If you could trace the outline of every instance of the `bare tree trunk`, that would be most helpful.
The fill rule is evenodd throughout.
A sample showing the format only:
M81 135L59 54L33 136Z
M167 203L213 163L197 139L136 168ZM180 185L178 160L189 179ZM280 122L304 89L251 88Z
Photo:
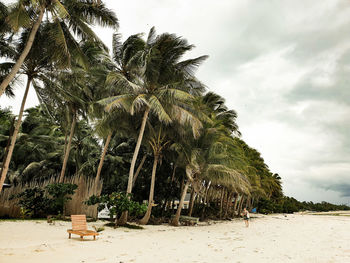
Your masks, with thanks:
M226 204L224 217L226 218L228 217L228 213L230 205L232 200L231 201L232 197L232 193L231 192L227 192L226 200Z
M171 181L172 183L174 181L176 172L177 165L175 164L173 168L173 171Z
M187 180L187 181L184 187L179 204L177 210L177 211L174 218L171 223L171 225L176 226L178 226L182 208L184 203L184 201L187 191L190 181L191 180Z
M235 203L234 201L232 216L235 217L236 215L237 208L239 196L238 193L235 198Z
M239 209L238 214L241 215L243 204L244 203L244 199L245 199L243 195L242 195L239 206Z
M72 141L76 124L77 120L76 114L76 110L74 109L72 118L73 118L71 126L69 139L66 151L64 156L64 160L63 163L59 180L59 183L62 183L64 178L66 168L70 152L71 146Z
M137 158L141 144L145 128L145 127L149 112L150 112L150 108L147 108L144 113L144 114L137 142L133 155L130 167L129 174L127 189L128 194L132 192L134 170ZM125 225L127 221L128 216L128 212L126 211L124 212L123 212L119 220L118 224L123 225Z
M203 200L203 207L201 213L201 220L204 220L205 214L205 210L207 205L208 195L211 183L211 181L209 181L207 186L206 187Z
M42 21L45 9L45 7L41 5L39 15L31 30L31 31L25 46L20 56L11 70L11 71L2 82L0 86L0 96L4 93L6 89L10 82L11 82L18 72L24 61L30 51L34 41L35 37L36 34Z
M238 200L240 199L240 195L238 193L235 201L235 203L234 210L237 211L239 206L239 204Z
M14 131L16 120L16 119L17 118L13 117L12 121L11 121L9 133L9 137L7 141L7 145L6 146L4 155L1 168L0 170L0 174L2 174L2 170L3 171L7 156L8 156L9 149L11 142L11 141Z
M133 187L134 187L136 180L140 172L147 157L147 154L144 154L138 167L135 174L134 173L133 182Z
M224 193L225 195L225 190L226 189L222 188L220 198L220 209L219 216L221 220L222 218L223 205Z
M95 179L94 188L94 193L96 193L97 187L97 185L100 179L100 176L104 161L106 153L108 149L109 144L111 140L113 132L111 130L107 137L102 154L101 155L101 156Z
M65 132L65 139L64 148L64 152L63 152L65 156L68 141L68 130L66 127Z
M188 216L192 216L193 206L194 206L194 202L196 195L195 191L193 186L192 185L191 197L190 195L189 209Z
M26 88L24 94L22 101L20 110L17 121L15 127L8 150L8 152L3 167L0 180L0 192L1 192L9 167L10 162L12 157L12 155L17 137L21 124L24 108L26 101L32 78L28 77L27 82Z
M155 155L154 160L152 171L151 183L150 188L149 198L147 211L144 216L140 221L139 223L142 225L144 225L148 223L151 213L153 205L154 201L153 203L154 192L155 180L157 165L159 157L158 155Z
M166 203L165 210L172 209L172 201L167 198ZM171 180L171 184L172 184L175 178L176 171L177 165L176 167L176 163L173 168L173 170Z
M251 210L251 198L252 197L248 196L246 202L246 206L249 211Z

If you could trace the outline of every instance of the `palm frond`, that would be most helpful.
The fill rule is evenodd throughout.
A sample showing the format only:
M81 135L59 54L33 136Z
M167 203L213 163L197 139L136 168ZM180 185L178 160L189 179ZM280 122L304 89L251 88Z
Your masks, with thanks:
M137 97L133 99L130 110L130 114L133 115L134 115L135 112L140 110L142 107L146 105L149 106L149 104L147 100L147 96L144 94L140 94L136 96Z
M210 56L205 55L193 59L189 59L178 63L176 66L176 67L180 72L184 72L186 75L187 76L193 76L195 72L195 70Z
M23 28L28 28L31 26L32 22L31 18L28 13L22 1L18 1L15 5L11 6L6 20L7 22L16 33L20 28L25 27Z
M165 123L168 124L172 122L172 120L168 114L165 110L161 103L156 96L152 95L148 98L148 101L151 111L157 116L160 121Z
M124 94L122 95L114 96L100 100L98 103L105 106L105 110L109 112L110 111L114 108L123 108L129 111L130 103L127 102L133 97L129 94Z
M200 134L200 130L203 126L202 123L193 113L186 109L177 105L173 105L172 108L172 116L173 114L175 120L179 122L181 125L190 124L190 125L192 128L193 137L198 138Z

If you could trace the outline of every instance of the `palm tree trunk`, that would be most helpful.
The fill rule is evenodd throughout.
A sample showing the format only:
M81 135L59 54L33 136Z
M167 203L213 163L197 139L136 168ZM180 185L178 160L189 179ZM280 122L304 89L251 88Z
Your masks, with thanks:
M111 130L107 137L102 154L101 155L101 156L95 179L94 188L94 193L96 193L97 185L100 179L100 176L104 161L106 153L108 149L109 144L111 140L113 132Z
M127 188L127 192L128 194L132 192L133 179L134 171L135 166L138 154L141 144L145 128L145 127L149 112L150 112L150 108L147 108L144 113L144 114L137 142L133 155L132 161L130 166L128 182ZM119 225L125 225L127 221L128 213L126 210L125 212L123 212L118 222Z
M220 210L219 215L220 219L222 219L223 205L224 197L225 193L225 189L223 187L221 191L220 202Z
M139 223L142 225L144 225L148 223L150 217L153 204L154 188L155 184L155 180L157 165L159 157L158 155L155 155L154 160L152 171L151 183L150 188L149 198L147 211L143 218L141 219Z
M190 180L187 180L186 185L185 183L184 187L179 204L177 210L177 211L173 220L171 223L171 225L176 226L178 226L182 208L184 203L184 201L187 191L188 187L190 183Z
M59 180L59 183L62 183L64 178L66 168L70 152L71 145L73 137L76 124L77 120L76 114L76 110L74 108L73 114L73 118L72 122L71 127L68 144L66 150L64 157L64 159L63 163Z
M233 212L232 216L235 217L236 216L236 212L237 208L239 195L237 194L235 198L235 201L233 207Z
M143 154L145 155L143 156L141 161L136 171L136 172L133 177L133 187L134 187L136 180L140 172L147 157L147 154Z
M194 188L195 187L192 187L191 196L190 195L189 209L188 216L192 216L193 206L194 206L194 202L196 195Z
M173 182L175 178L177 165L175 164L173 168L173 174L172 172L171 182Z
M169 200L169 194L166 199L167 202L166 203L165 210L172 209L172 206L174 202L174 200ZM175 164L173 168L173 170L171 180L171 185L172 185L175 179L177 165Z
M244 200L245 199L243 195L242 196L240 201L238 215L241 215L242 210L243 206Z
M249 211L250 211L251 207L250 209L251 205L251 198L249 195L246 201L246 206Z
M16 118L14 116L11 122L9 134L9 138L8 138L6 147L5 148L5 152L3 157L2 164L0 171L0 174L2 174L2 170L3 171L7 156L8 156L9 149L11 142L12 137L14 132L14 127L16 122Z
M65 132L65 139L64 148L64 152L63 152L65 155L68 141L68 130L66 127Z
M143 137L144 132L146 123L150 109L151 108L147 108L144 113L144 114L140 130L136 146L134 152L132 160L130 167L129 174L127 190L127 193L131 193L132 191L132 185L134 173L134 170L136 163L137 158L141 144Z
M8 152L3 167L1 174L0 183L0 192L1 192L9 167L10 162L12 157L12 155L17 137L21 124L24 108L26 101L32 78L28 76L26 88L24 94L22 101L20 110L17 121L15 127L8 150Z
M40 12L38 18L34 24L31 31L23 51L22 52L20 56L11 70L11 71L2 82L0 86L0 96L4 93L7 87L19 70L23 63L26 57L30 51L34 41L35 37L36 34L42 21L45 9L45 7L41 5Z
M231 202L232 196L231 198L232 194L229 192L227 192L226 198L226 202L225 211L224 218L227 218L228 217L228 213Z
M211 181L209 181L206 187L203 200L203 207L201 213L201 219L203 222L205 215L205 211L207 204L208 199L208 195L211 183Z

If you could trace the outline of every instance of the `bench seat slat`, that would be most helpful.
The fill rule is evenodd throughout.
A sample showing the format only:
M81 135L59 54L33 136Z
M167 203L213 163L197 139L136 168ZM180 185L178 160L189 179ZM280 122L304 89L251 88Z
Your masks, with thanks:
M73 234L80 235L81 237L86 236L94 236L94 238L100 234L95 231L91 230L87 230L86 216L84 215L71 215L72 227L72 229L68 229L67 231L69 234L69 239L72 233Z

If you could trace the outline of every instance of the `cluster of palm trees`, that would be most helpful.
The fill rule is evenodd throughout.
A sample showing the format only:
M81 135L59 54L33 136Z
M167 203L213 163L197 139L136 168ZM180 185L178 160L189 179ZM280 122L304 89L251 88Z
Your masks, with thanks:
M13 86L22 80L21 75L27 76L26 88L19 114L16 119L6 110L1 111L0 121L7 125L1 135L0 142L3 148L0 187L0 191L10 168L15 169L21 179L30 177L30 170L47 169L52 174L58 173L57 162L62 162L58 180L62 182L67 173L80 173L87 176L95 176L96 186L103 176L105 191L110 191L118 175L123 177L127 193L142 191L148 186L148 210L139 223L148 224L155 201L156 178L161 178L164 185L178 191L174 194L180 201L172 223L178 225L186 194L190 190L189 216L195 204L203 205L202 214L211 201L220 200L220 216L228 216L230 204L234 200L233 211L237 211L243 204L251 205L261 197L272 198L282 195L280 176L271 173L258 152L247 145L239 138L240 134L236 121L236 112L227 108L224 99L215 93L206 91L206 87L195 77L194 71L208 56L202 56L192 59L183 59L184 55L195 47L182 38L170 33L158 34L152 27L146 38L141 34L131 35L124 42L119 34L113 34L112 54L91 29L92 25L108 26L117 29L118 21L115 14L100 1L86 0L63 1L55 0L19 0L9 7L0 2L0 56L7 60L0 64L0 96L14 96ZM43 160L34 160L21 168L11 161L20 152L19 148L13 153L16 143L25 133L20 133L24 108L28 91L32 86L41 102L39 108L29 110L25 122L34 124L21 129L36 134L28 137L35 140L39 148L50 140L56 146L43 149L46 154L37 155ZM164 210L169 209L173 203L168 197L159 199ZM138 190L137 184L142 178L151 179ZM125 212L118 223L124 224L129 216ZM128 176L115 172L117 168L128 172ZM46 122L50 123L46 131L42 125ZM72 158L72 145L75 153Z

